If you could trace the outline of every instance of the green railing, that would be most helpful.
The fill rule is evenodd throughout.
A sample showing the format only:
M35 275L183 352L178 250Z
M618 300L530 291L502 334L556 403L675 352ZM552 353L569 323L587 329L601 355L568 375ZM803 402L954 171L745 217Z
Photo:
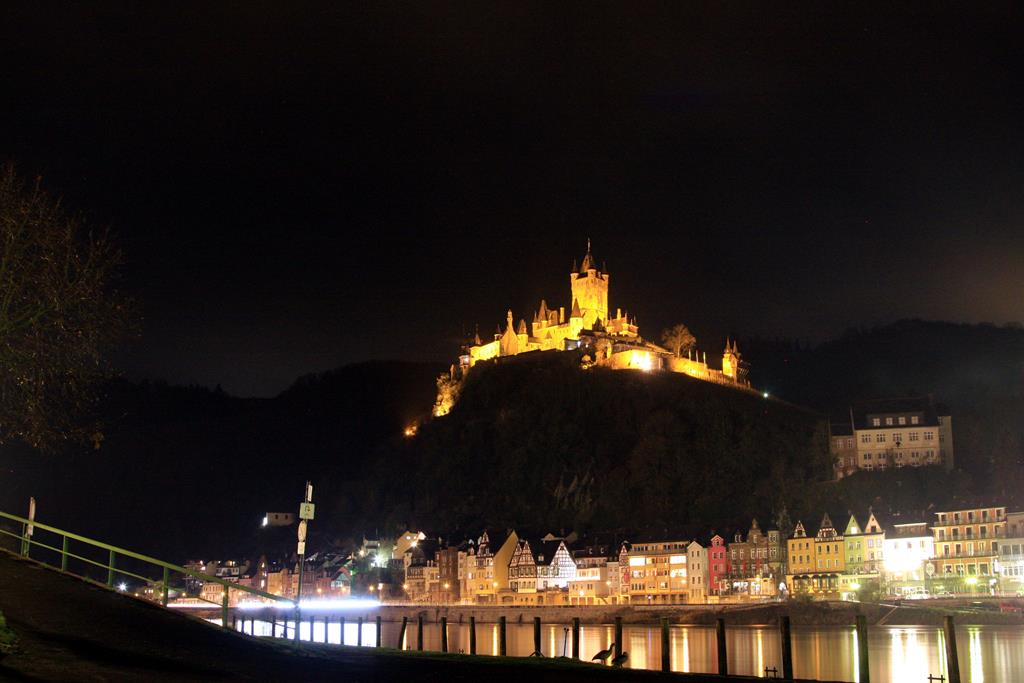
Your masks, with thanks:
M0 535L15 539L21 555L51 566L58 567L55 563L43 561L40 551L32 554L33 547L59 556L59 569L71 576L114 590L116 576L130 577L144 582L149 588L158 590L158 603L165 607L169 604L171 578L173 574L193 577L198 580L220 584L223 589L220 604L198 596L199 601L211 604L211 610L219 606L221 610L221 623L224 628L231 628L229 617L232 590L247 594L260 601L281 602L291 605L292 601L252 587L240 585L222 578L177 565L38 522L0 511L0 521L8 520L21 525L20 533L9 529L0 524ZM107 570L105 583L84 574L79 574L69 571L69 561L81 562L87 567ZM150 565L162 572L160 578L154 578L128 569L117 564L119 558L131 560L133 564ZM36 539L36 534L41 531L53 535L55 540L45 543ZM101 559L86 556L91 550L95 556L95 550L103 551L99 555ZM295 605L296 615L295 624L299 624L298 605ZM71 549L71 541L76 543L75 553ZM30 527L34 530L31 536L27 533Z

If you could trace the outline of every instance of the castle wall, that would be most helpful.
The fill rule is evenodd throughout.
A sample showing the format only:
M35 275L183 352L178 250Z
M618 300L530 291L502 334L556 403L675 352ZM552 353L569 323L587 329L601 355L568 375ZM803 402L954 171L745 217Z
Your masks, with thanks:
M656 371L662 369L662 357L658 354L651 351L640 349L632 349L615 353L600 364L613 369L636 369L646 371Z
M710 380L710 371L706 364L686 358L671 356L666 359L666 369L672 372L683 373L704 380Z
M470 365L471 367L477 362L494 358L500 354L500 341L496 340L491 342L477 346L469 347Z

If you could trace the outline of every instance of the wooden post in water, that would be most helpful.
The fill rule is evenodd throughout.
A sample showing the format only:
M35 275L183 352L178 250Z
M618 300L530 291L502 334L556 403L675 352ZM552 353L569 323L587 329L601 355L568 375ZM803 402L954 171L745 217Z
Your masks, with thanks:
M417 650L422 652L423 648L423 618L422 614L418 614L417 631Z
M477 646L476 639L475 620L475 616L470 615L469 624L469 640L470 654L475 656Z
M340 644L343 645L345 644L345 619L344 615L339 617L340 631Z
M665 617L661 617L661 670L664 672L670 672L671 670L669 618Z
M441 617L440 627L441 631L441 650L444 654L448 652L448 642L447 621L447 617Z
M506 656L506 616L500 616L498 624L499 630L499 656Z
M375 646L379 648L382 647L382 619L379 614L376 618L376 641Z
M780 618L780 630L782 653L782 677L787 680L793 678L792 648L791 639L791 629L790 618L787 614Z
M944 629L946 656L947 673L949 683L961 683L960 671L959 669L954 620L953 616L946 616L944 619Z
M357 618L357 647L362 647L362 635L363 617L361 616Z
M859 683L870 683L869 657L868 650L868 640L866 616L859 613L856 617L856 630L858 646L858 661Z
M401 650L404 649L404 644L407 625L407 616L403 616L399 636L398 635L397 649Z
M535 616L533 619L533 635L534 647L533 654L537 656L541 656L541 618Z
M578 660L580 657L580 621L579 617L574 617L572 624L572 658Z
M727 654L726 637L725 623L723 618L718 618L716 622L717 651L718 665L718 669L717 673L720 675L728 675L728 658Z
M619 657L622 652L622 617L616 615L614 625L614 656Z

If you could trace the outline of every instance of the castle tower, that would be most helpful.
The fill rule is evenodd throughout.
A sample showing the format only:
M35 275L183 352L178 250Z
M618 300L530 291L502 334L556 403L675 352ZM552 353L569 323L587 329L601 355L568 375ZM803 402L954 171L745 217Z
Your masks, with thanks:
M722 366L722 374L738 382L740 365L740 355L735 341L731 341L727 338L725 349L723 353Z
M571 298L579 306L582 316L584 329L593 329L596 321L608 322L608 300L609 278L608 273L602 273L597 267L596 262L591 253L590 239L588 239L587 251L579 270L570 274Z

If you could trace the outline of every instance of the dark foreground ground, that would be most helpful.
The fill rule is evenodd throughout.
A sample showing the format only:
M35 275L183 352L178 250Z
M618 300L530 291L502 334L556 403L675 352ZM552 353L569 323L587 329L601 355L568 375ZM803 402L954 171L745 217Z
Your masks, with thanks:
M591 665L520 658L503 658L409 653L306 644L299 646L250 638L75 579L0 551L0 608L18 639L18 650L0 661L0 679L30 681L207 681L253 680L266 681L382 681L399 680L489 683L496 681L564 682L583 681L681 681L690 683L757 680L751 678L677 674L612 669Z

